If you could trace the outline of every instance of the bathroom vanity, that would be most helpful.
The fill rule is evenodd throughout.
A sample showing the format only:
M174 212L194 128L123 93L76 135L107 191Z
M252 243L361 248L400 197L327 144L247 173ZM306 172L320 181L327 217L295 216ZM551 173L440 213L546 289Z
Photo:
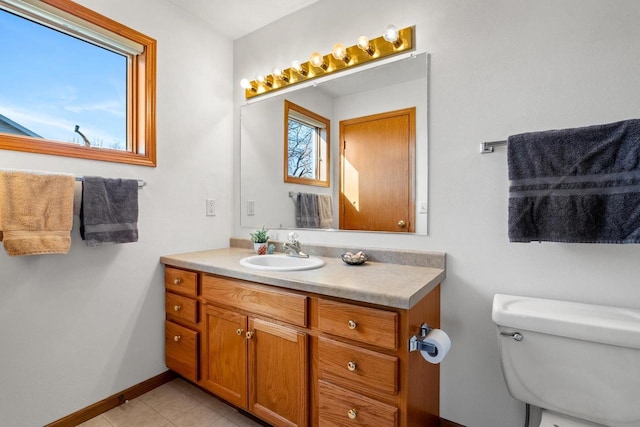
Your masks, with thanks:
M371 261L361 266L347 266L336 256L324 256L325 265L321 268L303 271L259 271L241 266L239 260L252 254L250 249L230 248L164 256L166 296L166 364L170 369L233 405L275 426L437 426L439 422L439 365L427 363L418 351L409 352L409 339L419 333L422 323L438 329L440 316L440 282L444 277L444 253L410 253L422 266Z

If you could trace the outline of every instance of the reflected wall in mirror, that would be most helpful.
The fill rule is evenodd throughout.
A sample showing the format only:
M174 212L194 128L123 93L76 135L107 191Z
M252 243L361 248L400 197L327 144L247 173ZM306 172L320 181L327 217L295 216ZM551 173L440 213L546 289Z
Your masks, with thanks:
M241 227L258 228L264 225L271 229L296 229L296 204L301 195L312 194L325 201L330 200L330 212L324 214L325 227L330 219L330 229L340 230L339 200L340 196L340 157L339 123L356 118L399 110L415 108L415 151L411 165L416 173L412 189L409 184L396 190L410 193L415 205L411 213L415 218L413 230L415 234L427 234L427 217L425 208L427 201L427 53L394 59L390 62L295 90L276 96L254 101L241 107L240 189L241 193ZM330 139L337 142L330 146L329 168L330 186L324 187L303 185L283 181L282 172L285 167L282 151L282 142L285 136L283 124L284 99L330 120ZM379 170L369 184L387 182L391 170ZM398 209L393 199L382 202L380 209L391 212Z
M330 120L322 116L284 99L284 131L285 135L284 142L284 182L327 187L330 185Z

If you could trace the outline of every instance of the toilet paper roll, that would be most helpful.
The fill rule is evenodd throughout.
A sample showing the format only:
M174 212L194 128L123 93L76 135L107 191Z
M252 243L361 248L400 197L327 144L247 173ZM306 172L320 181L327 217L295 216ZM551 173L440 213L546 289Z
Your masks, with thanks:
M448 335L443 331L439 329L432 329L422 340L422 342L434 345L437 351L435 355L431 355L426 351L422 350L420 351L423 358L428 362L433 364L437 364L441 362L451 348L451 341Z

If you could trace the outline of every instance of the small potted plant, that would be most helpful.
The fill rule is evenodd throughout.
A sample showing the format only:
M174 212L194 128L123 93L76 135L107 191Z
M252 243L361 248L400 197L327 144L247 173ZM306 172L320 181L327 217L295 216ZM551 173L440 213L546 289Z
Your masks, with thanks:
M263 255L267 253L268 240L269 240L268 230L263 227L250 234L251 241L254 243L254 249L259 255Z

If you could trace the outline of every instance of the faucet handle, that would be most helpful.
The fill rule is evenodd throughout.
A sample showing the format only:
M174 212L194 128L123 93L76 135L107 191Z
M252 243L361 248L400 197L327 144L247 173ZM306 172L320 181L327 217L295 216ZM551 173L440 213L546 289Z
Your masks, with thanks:
M297 243L298 235L296 232L291 232L288 234L289 240L292 243Z

